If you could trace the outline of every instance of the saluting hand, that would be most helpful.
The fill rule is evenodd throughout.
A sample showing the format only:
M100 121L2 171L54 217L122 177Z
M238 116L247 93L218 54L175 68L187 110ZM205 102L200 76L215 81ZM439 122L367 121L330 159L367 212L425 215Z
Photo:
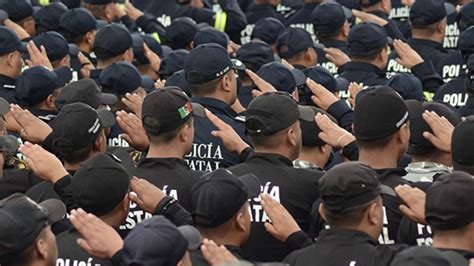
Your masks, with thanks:
M225 246L222 245L218 246L213 240L205 239L204 239L201 246L201 250L204 257L209 264L209 265L213 266L222 265L228 263L237 262L238 260L234 255L227 250Z
M324 110L326 110L333 104L339 100L335 95L320 84L319 84L308 78L306 82L307 85L313 94L311 98L314 103L319 107Z
M426 111L421 115L425 121L430 127L433 133L427 132L423 132L423 136L430 142L438 149L445 152L450 153L451 151L451 145L452 135L454 130L454 126L444 117L441 117L434 112Z
M317 136L329 145L335 148L342 148L346 146L355 140L355 137L350 133L332 121L328 116L324 114L318 113L315 118L315 122L316 122L321 131Z
M35 116L28 110L24 109L17 105L11 104L11 108L9 113L19 126L19 130L20 137L24 140L35 143L42 143L46 138L52 131L51 127L46 123Z
M296 222L289 212L277 201L267 194L263 193L260 195L262 207L270 219L272 223L266 222L264 224L266 231L281 242L285 242L289 236L296 232L301 231L301 229Z
M154 213L156 208L159 203L166 195L165 193L151 183L144 179L140 179L134 176L130 182L131 188L134 193L129 194L130 199L138 205L142 209L149 213Z
M222 142L224 146L228 151L233 152L239 155L245 148L249 147L249 145L241 139L241 137L236 133L234 129L216 116L206 109L205 111L206 117L210 120L212 124L219 129L211 132L214 137L218 137Z
M421 190L417 188L414 188L408 185L400 185L395 187L395 191L405 204L399 206L400 211L406 216L410 219L418 223L423 224L427 224L425 220L425 210L426 194Z
M142 122L135 114L124 112L126 111L117 111L116 114L116 120L118 124L124 133L120 136L129 143L129 145L135 149L141 151L145 151L149 146L149 140L143 127Z
M54 184L63 177L70 175L63 166L61 162L57 157L40 146L36 144L26 142L20 146L18 150L25 156L27 163L29 167L37 176L46 181L52 182Z

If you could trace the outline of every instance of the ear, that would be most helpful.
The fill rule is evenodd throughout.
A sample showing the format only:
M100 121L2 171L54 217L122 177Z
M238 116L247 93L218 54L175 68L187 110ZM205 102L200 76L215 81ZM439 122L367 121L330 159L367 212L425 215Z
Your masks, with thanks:
M128 212L129 210L130 201L129 198L129 194L127 193L124 197L123 201L122 202L122 207L124 211L124 212Z
M221 80L221 84L224 91L229 92L231 91L230 82L230 78L228 74L225 74Z
M43 258L47 258L48 254L48 246L45 240L41 238L37 241L36 240L35 249L36 247L36 252L38 256Z
M446 18L445 18L439 22L438 21L437 30L439 33L444 33L446 28L446 24L447 24Z
M133 61L134 56L133 52L133 48L129 48L124 54L124 61L126 61L130 63L134 62Z
M369 222L375 225L378 225L379 223L380 218L379 216L378 207L377 203L373 202L368 209L367 213L367 217Z
M402 125L402 126L398 132L398 138L400 143L404 144L408 144L410 136L410 132L409 127L407 123L406 123Z
M56 109L55 103L54 105L55 99L56 97L51 94L46 98L46 104L48 108Z
M288 143L292 146L296 146L297 144L296 138L295 131L293 128L289 128L287 131L287 139Z
M92 45L93 45L94 37L94 32L92 31L88 31L90 32L87 32L85 36L85 41L86 39L87 44Z
M114 11L112 9L112 4L111 6L110 4L106 6L104 10L104 14L103 14L107 21L112 21L114 18Z
M236 227L241 231L247 231L248 229L245 225L245 221L244 214L241 212L239 212L235 220Z
M191 127L187 124L185 124L181 129L179 133L180 140L183 142L186 142L187 141L189 137L187 133L190 128Z
M320 215L324 220L325 221L327 222L326 217L324 210L323 204L321 202L318 209L318 211Z
M191 50L195 48L194 41L190 41L192 42L188 45L190 51Z
M9 53L11 54L8 54L7 62L8 66L14 66L14 53Z
M391 11L391 0L383 0L381 3L382 9L388 13Z
M350 30L350 25L348 21L346 20L344 23L342 30L342 33L344 37L348 37Z

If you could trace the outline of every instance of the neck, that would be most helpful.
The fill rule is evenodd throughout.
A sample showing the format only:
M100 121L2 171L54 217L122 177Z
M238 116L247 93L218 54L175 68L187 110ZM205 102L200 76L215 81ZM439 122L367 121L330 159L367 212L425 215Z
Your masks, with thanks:
M398 156L394 153L389 150L391 149L372 150L368 150L360 149L359 156L359 161L370 166L374 169L379 169L396 168L397 166Z
M293 155L291 151L288 149L281 148L279 147L271 148L255 147L255 152L260 153L266 153L277 154L282 156L292 161L296 159L299 156L297 155Z
M435 34L430 35L422 34L416 33L418 32L413 31L412 34L412 38L414 39L427 40L435 42L442 44L444 39L444 35L435 33Z
M83 43L79 43L78 46L79 50L87 53L91 53L92 51L92 46L86 43L82 42Z
M228 234L224 236L220 235L210 234L204 233L206 232L201 232L201 234L203 238L207 238L213 240L216 244L221 245L230 245L239 247L244 243L236 236L232 236L232 234Z
M146 156L146 158L176 158L183 159L187 152L183 152L183 149L179 148L181 146L175 142L168 142L170 143L157 145L153 144L150 145L149 150Z
M72 163L64 162L64 168L68 171L75 171L79 169L80 167L80 162L78 163Z
M447 249L451 249L464 250L472 252L474 252L473 240L468 237L464 236L453 238L455 237L440 237L435 235L434 233L433 238L433 246L434 248Z
M214 94L200 95L194 95L193 93L193 96L199 97L203 97L210 98L222 101L229 105L231 105L228 101L225 96L219 93L212 93Z
M450 153L439 152L441 153L431 154L432 155L419 156L413 155L412 158L412 162L430 162L444 165L450 167L452 166L452 162L451 155Z
M316 165L321 168L326 164L325 159L323 154L319 152L319 147L313 147L309 148L303 147L300 153L300 155L298 159L306 161Z

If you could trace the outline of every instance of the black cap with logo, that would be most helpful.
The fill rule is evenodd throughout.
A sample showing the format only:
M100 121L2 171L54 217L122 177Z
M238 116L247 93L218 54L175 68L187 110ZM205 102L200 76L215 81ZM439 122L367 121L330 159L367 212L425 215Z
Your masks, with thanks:
M7 259L11 261L14 257L20 255L23 251L34 243L38 236L45 227L54 223L65 217L66 211L66 207L60 200L54 199L49 199L38 204L23 194L16 193L0 201L0 247L0 263Z
M78 206L88 212L100 217L110 212L114 209L122 202L129 191L130 179L131 177L117 157L113 155L104 153L100 153L83 162L80 167L75 173L71 185L71 189L74 199ZM106 193L103 192L106 187Z
M155 91L147 95L144 100L142 108L142 120L145 130L153 135L159 135L163 133L169 132L177 128L182 125L192 117L192 115L205 116L203 107L197 104L193 104L185 93L177 87L165 87L164 89ZM154 118L152 119L146 119L148 118Z
M267 136L289 127L300 119L308 121L314 121L315 112L308 106L304 106L298 105L296 101L292 98L290 94L282 92L275 93L265 93L253 99L250 103L246 111L246 132L251 136Z
M219 169L205 175L191 188L191 211L194 222L197 226L210 227L210 228L220 226L232 218L243 206L248 199L258 197L261 189L259 179L252 174L237 176L226 169Z
M348 49L349 55L358 55L365 56L372 55L378 52L383 48L387 47L388 44L390 44L390 39L388 38L386 30L382 27L374 23L362 23L358 24L351 28L348 38Z
M337 165L325 173L319 180L319 191L321 199L325 209L332 212L340 212L349 208L361 205L375 199L378 195L385 194L396 197L395 192L387 186L381 184L377 174L371 167L358 162L346 162Z
M106 26L102 29L98 31L95 37L94 44L94 52L98 59L104 59L111 58L124 53L132 47L132 39L130 34L128 30L122 25L114 23Z
M79 102L84 103L90 106L95 109L98 109L100 105L113 105L118 102L118 98L114 94L102 93L94 80L87 78L74 82L69 84L62 88L60 92L57 96L55 100L55 104L58 109L67 104L75 103Z
M425 214L425 218L428 224L435 230L450 230L459 229L473 222L474 222L474 201L471 199L474 192L474 180L472 176L464 172L458 171L454 171L453 173L445 174L438 177L434 183L430 186L426 192Z

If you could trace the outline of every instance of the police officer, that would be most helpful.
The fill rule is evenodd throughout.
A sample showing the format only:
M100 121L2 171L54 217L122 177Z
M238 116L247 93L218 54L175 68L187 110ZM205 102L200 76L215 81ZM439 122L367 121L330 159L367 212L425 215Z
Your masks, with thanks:
M314 33L320 44L324 45L325 48L336 48L347 54L348 53L347 44L347 39L349 34L350 28L348 20L350 16L350 11L346 9L335 1L330 3L324 3L315 8L311 15L313 25ZM329 70L331 74L336 75L338 72L338 67L326 58L326 54L323 49L317 48L318 62L319 64Z
M319 212L329 224L330 228L323 231L314 245L305 248L294 252L287 256L284 261L292 265L307 265L315 263L327 265L388 265L394 254L392 250L376 243L383 227L383 197L387 195L394 197L395 193L391 188L380 183L377 173L369 166L356 162L351 162L337 165L322 176L319 182L319 193L323 204L319 206Z
M298 158L301 150L301 135L300 120L312 121L315 115L310 107L300 106L286 93L266 93L256 98L250 103L246 112L246 119L245 126L256 152L251 154L244 163L231 167L230 171L237 175L253 173L260 179L262 192L267 193L284 206L296 220L303 231L307 231L309 227L309 216L312 204L318 198L318 187L317 182L322 173L315 169L294 169L292 161ZM243 251L248 259L259 261L281 261L289 251L284 244L278 241L266 232L264 225L267 219L258 198L250 201L252 221L250 238L243 247Z
M219 4L222 10L223 11L215 12L206 8L200 8L192 7L189 0L165 0L167 1L151 2L144 11L156 17L159 22L166 27L170 25L173 20L180 17L190 17L198 23L204 22L214 27L220 31L224 31L229 34L231 39L237 42L238 40L240 31L245 28L247 20L238 3L237 0L219 0Z
M231 107L235 102L237 98L237 80L235 67L226 50L221 46L217 44L202 44L193 49L188 56L184 67L186 79L190 87L193 96L192 102L200 104L209 110L222 120L233 128L242 139L248 140L244 133L244 119L237 114ZM186 157L191 168L195 170L206 171L211 171L223 167L228 167L236 164L240 162L239 158L234 154L225 149L221 140L209 134L217 128L206 118L197 117L194 121L195 132L193 146L191 151Z
M466 105L460 108L459 111L462 116L467 117L474 114L474 55L471 55L468 60L466 66L467 64L467 71L468 71L464 81L465 82L464 87L469 96L466 102Z
M297 77L300 85L305 83L305 76L300 70L296 69L291 70L281 63L277 62L272 62L262 66L257 73L258 76L269 83L278 91L282 91L286 92L290 94L294 93L297 88Z
M433 100L442 101L451 105L457 108L461 108L467 104L469 94L465 87L465 81L467 77L466 73L470 70L464 69L463 65L459 71L459 77L453 79L441 87L437 90ZM474 27L471 26L462 33L459 38L459 43L458 47L459 51L462 56L464 63L466 63L471 54L474 54ZM464 117L469 115L463 114Z
M98 20L102 20L110 23L117 22L121 22L129 28L133 22L126 14L125 12L119 5L115 0L83 0L81 6L89 10Z
M19 25L27 32L29 36L34 37L36 34L36 25L34 15L34 10L30 2L26 0L21 0L17 1L2 1L0 8L7 12L9 18L14 22Z
M305 29L311 36L313 40L317 40L314 33L312 21L312 17L311 15L314 9L324 1L318 0L305 0L304 3L303 7L293 15L286 20L285 20L284 24L288 27L297 27Z
M60 23L59 22L60 18L63 13L68 11L67 7L63 3L59 2L55 2L43 7L37 11L35 15L37 34L49 31L58 31Z
M196 34L199 30L194 20L188 17L182 17L174 20L167 28L166 39L165 43L169 46L174 50L179 49L184 49L188 50L188 51L192 49L192 43Z
M309 33L303 29L299 28L290 28L283 32L282 32L278 38L276 47L278 52L279 57L288 61L292 65L296 68L301 70L307 68L311 67L317 64L318 60L315 45Z
M102 93L98 86L93 79L85 78L78 81L69 84L63 87L55 99L55 104L58 110L60 110L64 106L68 104L76 103L80 102L88 105L94 109L103 109L107 106L111 106L115 105L119 101L116 95L108 93Z
M396 39L405 40L405 39L399 28L397 26L394 21L392 21L389 17L392 8L392 4L390 0L360 0L362 11L372 14L388 22L382 26L386 29L387 33L391 38Z
M15 88L16 80L20 74L23 66L22 54L20 51L23 45L17 35L11 30L7 28L2 26L0 29L1 40L0 45L0 96L5 99L10 103L14 102L15 92Z
M255 40L259 40L265 42L271 46L275 54L277 53L276 44L277 40L279 36L285 29L285 27L281 21L275 18L263 18L260 20L252 27L247 31L246 30L246 35L242 34L242 42L243 44L250 41L250 39ZM244 40L245 37L245 42Z

